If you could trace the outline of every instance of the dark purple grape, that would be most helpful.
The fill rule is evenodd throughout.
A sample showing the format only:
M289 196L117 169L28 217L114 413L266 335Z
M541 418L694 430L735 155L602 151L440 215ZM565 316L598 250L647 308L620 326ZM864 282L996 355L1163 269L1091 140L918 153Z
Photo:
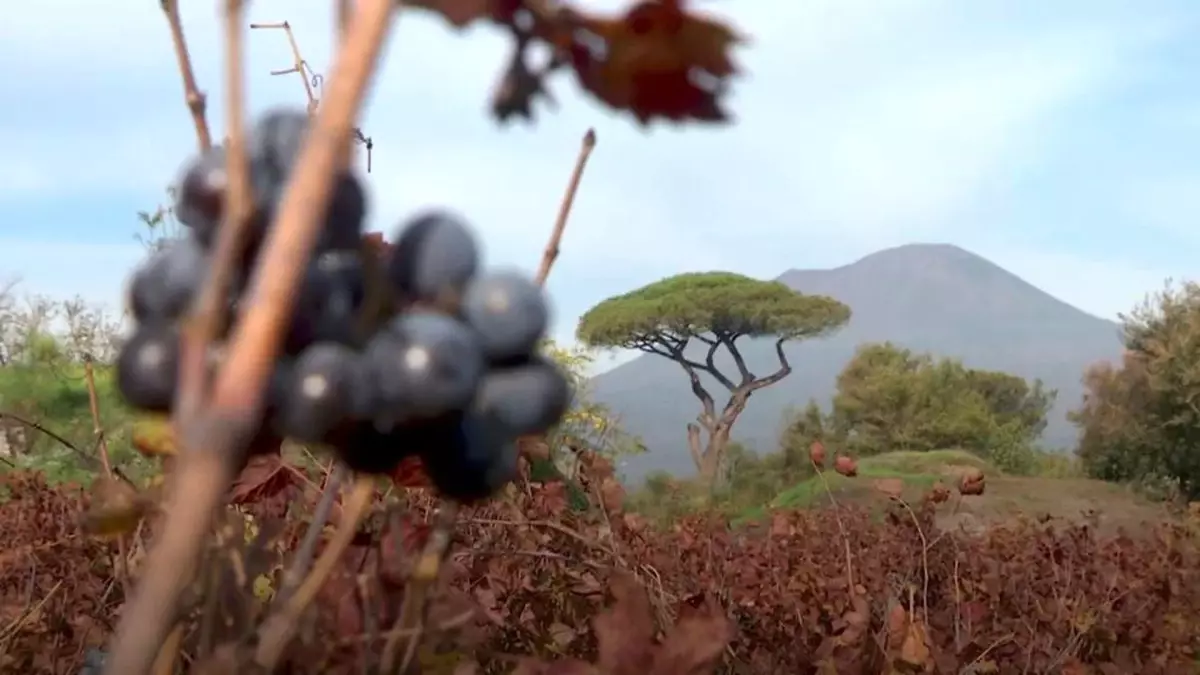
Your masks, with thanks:
M537 357L527 363L491 371L484 378L479 388L474 407L482 415L492 418L512 432L514 436L543 433L555 426L566 412L571 402L572 390L568 379L557 365L545 358Z
M206 248L213 245L222 220L228 181L226 167L227 155L223 146L217 146L191 160L184 168L177 186L174 213L177 219L191 230L197 241ZM265 232L271 216L269 208L273 206L283 185L262 163L251 158L248 165L251 205L248 239L244 264L253 260L253 255Z
M338 431L330 443L341 461L353 471L370 474L389 474L407 457L416 453L416 447L429 442L426 428L416 425L394 428L381 428L371 421L357 421Z
M310 122L307 112L297 109L276 109L265 114L255 123L250 136L250 154L270 182L278 186L270 203L264 205L271 211L277 210L277 200L282 197L283 187L289 179L308 133ZM361 182L354 172L346 171L339 174L334 183L317 247L319 251L340 250L355 250L359 247L367 209L366 194Z
M409 221L399 230L386 262L387 279L403 297L413 300L435 300L449 293L458 294L475 273L479 263L479 253L476 241L468 226L459 218L449 213L436 211L421 215Z
M176 321L184 316L206 277L209 265L206 253L193 237L185 237L168 242L135 272L129 286L129 306L134 318L139 322L162 321Z
M318 251L356 251L360 249L367 208L367 200L366 193L359 178L353 172L342 172L336 179L327 209L321 237L318 243Z
M307 136L310 120L306 111L294 108L276 108L265 113L257 119L249 135L249 155L255 159L272 178L280 183L285 182L290 174Z
M163 323L140 324L121 348L117 362L117 387L125 401L132 407L151 412L168 412L172 406L178 381L179 359L179 334L172 325Z
M512 436L502 427L484 418L469 414L452 416L449 420L440 422L438 429L439 442L426 442L419 450L425 470L441 494L458 501L467 503L488 498L505 485L515 479L518 473L518 452Z
M526 276L514 271L495 271L476 277L467 286L461 302L461 313L468 324L478 332L486 356L492 363L504 363L525 358L534 352L540 339L544 336L549 320L549 312L542 289Z
M174 214L180 222L191 229L198 240L206 245L211 244L221 220L228 181L226 169L226 152L219 146L210 149L192 160L185 166L176 188Z
M337 428L356 416L356 407L368 395L363 390L368 384L357 353L344 346L332 343L317 343L303 351L290 369L288 385L282 395L276 414L280 433L303 443L322 443Z
M484 371L484 361L477 338L466 325L450 317L429 311L415 310L398 316L371 339L366 348L365 354L380 406L379 413L381 421L395 422L413 418L431 417L462 409L470 403Z
M314 343L323 341L354 345L357 335L357 324L365 296L365 280L361 263L356 254L339 252L322 255L307 269L300 288L284 349L288 354L295 354Z

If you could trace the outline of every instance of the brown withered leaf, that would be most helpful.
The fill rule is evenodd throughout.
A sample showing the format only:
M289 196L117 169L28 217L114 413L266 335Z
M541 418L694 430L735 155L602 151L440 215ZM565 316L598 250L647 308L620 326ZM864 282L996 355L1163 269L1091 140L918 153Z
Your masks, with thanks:
M111 477L101 476L96 478L91 487L91 497L88 509L84 516L84 526L89 532L102 537L116 537L133 531L148 511L151 505L150 501L129 484Z
M615 602L593 620L598 646L597 667L607 675L640 675L654 671L650 667L654 661L653 644L655 629L651 604L644 588L632 577L627 574L618 574L610 581L610 590Z
M169 417L165 415L141 415L134 421L132 431L132 446L146 457L172 457L178 452L173 430Z
M247 504L266 500L276 496L291 487L297 486L299 478L286 466L281 454L260 454L251 457L231 487L229 501L233 504Z
M600 489L600 495L602 504L608 513L613 514L618 514L622 512L624 503L625 493L624 489L618 481L612 477L607 477L601 482Z
M928 644L928 639L923 623L910 619L904 639L901 644L899 660L909 666L928 669L932 664L931 654Z
M656 649L652 669L648 672L675 675L707 675L712 672L721 659L726 647L734 637L732 624L718 606L709 599L704 597L697 608L684 604L674 627L670 629L661 645Z
M554 645L560 650L564 650L576 639L577 635L576 631L569 626L560 622L555 622L549 626L548 630L549 636Z
M636 4L618 18L580 17L577 41L570 46L571 62L581 85L601 101L618 110L629 110L642 125L655 120L725 122L729 117L721 107L726 80L738 71L728 52L742 40L732 29L715 19L686 11L681 0L647 0ZM606 48L599 55L587 41L596 37L603 39Z

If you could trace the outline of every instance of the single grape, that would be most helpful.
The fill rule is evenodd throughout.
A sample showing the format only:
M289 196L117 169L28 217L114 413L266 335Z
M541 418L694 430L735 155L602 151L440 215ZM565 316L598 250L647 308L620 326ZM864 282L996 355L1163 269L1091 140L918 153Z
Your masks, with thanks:
M362 260L356 252L342 251L334 251L319 256L316 265L321 274L330 280L322 309L323 319L324 339L333 340L341 340L343 335L352 334L350 330L358 319L366 298L366 277Z
M210 244L220 223L228 181L226 169L226 152L218 145L201 154L185 165L175 193L174 215L181 223L190 228L199 241Z
M459 218L446 212L435 211L423 214L407 222L400 230L386 262L387 278L401 295L412 300L436 300L447 294L458 294L475 273L479 264L479 253L476 241L468 226Z
M140 324L121 348L117 362L117 381L118 389L128 404L135 408L153 412L168 412L173 404L178 379L179 359L179 334L172 325L160 323Z
M518 452L512 436L502 427L487 419L471 414L462 414L441 422L439 442L426 444L420 447L422 462L432 482L443 495L467 503L488 498L505 485L515 479L518 473Z
M362 372L358 354L345 346L333 343L317 343L304 350L290 369L290 383L283 393L276 415L281 433L290 438L305 443L321 443L339 426L354 416L356 402L361 401L366 394L358 390L367 384Z
M477 338L467 326L451 317L424 310L414 310L397 316L370 340L364 353L374 381L381 419L385 421L400 421L415 417L428 417L462 409L469 404L484 372L485 363Z
M560 368L550 360L540 357L536 357L526 363L491 371L483 378L475 402L475 409L481 414L496 420L516 436L546 432L560 421L570 405L572 394L570 383Z
M475 278L467 286L461 303L461 312L468 324L478 332L487 358L494 363L504 363L525 358L536 350L538 341L544 336L549 320L549 312L542 289L530 279L516 271L493 271Z
M174 321L184 316L205 279L209 265L209 260L205 252L193 237L185 237L168 242L135 272L129 286L129 305L134 318L139 322L162 321Z
M318 243L318 251L356 251L360 248L367 207L367 197L362 181L352 172L346 171L339 174L333 185L333 191L326 211L321 238Z
M284 186L289 179L308 134L311 121L306 111L293 108L279 108L268 112L258 119L250 134L250 154L256 165L261 167L264 177L277 187L268 209L275 211ZM343 171L336 178L323 223L322 235L317 244L318 250L354 250L359 246L367 206L365 189L353 171Z
M249 135L249 155L262 164L263 168L276 182L283 183L292 171L308 133L310 119L306 111L293 108L276 108L265 113L255 122Z
M361 263L356 254L339 252L322 255L306 269L299 291L284 349L285 353L296 354L313 343L323 341L353 344L357 336L357 322L365 297L365 280Z
M228 188L227 153L223 147L217 146L197 156L186 164L177 185L174 214L177 219L191 230L198 242L207 248L213 245L223 217L225 194ZM270 219L269 207L273 205L283 184L260 162L251 157L248 165L251 199L250 223L244 264L253 260L253 255L265 232Z
M426 428L412 425L394 428L386 427L382 428L371 421L355 421L337 432L330 442L341 461L353 471L370 474L389 474L407 457L414 454L416 445L428 442Z

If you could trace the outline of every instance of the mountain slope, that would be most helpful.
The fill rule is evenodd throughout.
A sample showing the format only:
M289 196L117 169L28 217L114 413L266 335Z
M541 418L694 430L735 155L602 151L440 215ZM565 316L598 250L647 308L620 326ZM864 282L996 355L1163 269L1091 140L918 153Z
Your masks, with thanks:
M1065 418L1068 410L1077 406L1082 394L1081 377L1086 366L1100 360L1115 360L1121 353L1118 324L1088 314L1058 300L981 257L949 244L913 244L877 252L846 266L825 270L789 270L778 279L800 292L830 296L852 307L851 323L831 338L790 344L786 350L794 371L787 379L756 393L735 427L734 438L759 451L773 450L787 408L803 406L812 397L826 406L834 391L836 377L861 343L887 341L938 356L962 359L968 366L1005 371L1028 378L1039 378L1059 392L1043 441L1050 447L1067 448L1074 443L1075 431ZM621 469L629 480L638 481L652 470L666 470L681 476L694 471L686 449L685 426L700 410L680 366L664 358L647 354L593 379L595 397L617 411L630 431L641 435L651 453L628 460ZM774 371L776 364L770 339L739 342L752 371L761 375ZM720 397L719 386L709 381L710 391ZM731 370L732 364L727 358L720 367Z

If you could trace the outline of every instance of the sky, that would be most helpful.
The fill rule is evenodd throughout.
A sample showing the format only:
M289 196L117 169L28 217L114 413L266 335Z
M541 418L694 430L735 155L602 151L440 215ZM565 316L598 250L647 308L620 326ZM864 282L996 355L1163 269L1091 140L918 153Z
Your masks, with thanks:
M1195 278L1200 233L1200 4L1193 0L804 0L709 1L692 4L725 18L751 39L737 54L745 70L731 98L734 126L642 129L584 96L565 73L551 81L559 108L543 110L536 125L499 126L487 115L488 98L507 57L508 38L490 25L459 31L416 9L401 12L360 126L374 139L369 229L391 233L406 216L428 207L448 207L467 217L482 239L488 264L536 269L584 131L593 126L599 139L580 189L549 288L554 304L554 337L570 342L579 315L604 298L679 272L722 269L769 279L790 268L834 268L886 247L917 242L952 243L980 254L1061 299L1096 315L1115 318L1170 279ZM156 2L100 3L89 0L40 0L8 7L0 24L0 63L16 64L0 88L0 280L20 279L23 292L85 299L119 310L125 277L144 255L136 212L154 209L196 145L165 21ZM296 76L271 76L291 63L282 32L250 31L246 66L251 114L280 105L303 106L303 88ZM207 94L214 137L223 134L219 1L180 0L197 79ZM250 22L290 21L305 59L322 72L331 58L333 4L327 0L254 0L247 5ZM611 12L626 3L591 0L578 6ZM602 369L628 357L620 354L601 360Z

